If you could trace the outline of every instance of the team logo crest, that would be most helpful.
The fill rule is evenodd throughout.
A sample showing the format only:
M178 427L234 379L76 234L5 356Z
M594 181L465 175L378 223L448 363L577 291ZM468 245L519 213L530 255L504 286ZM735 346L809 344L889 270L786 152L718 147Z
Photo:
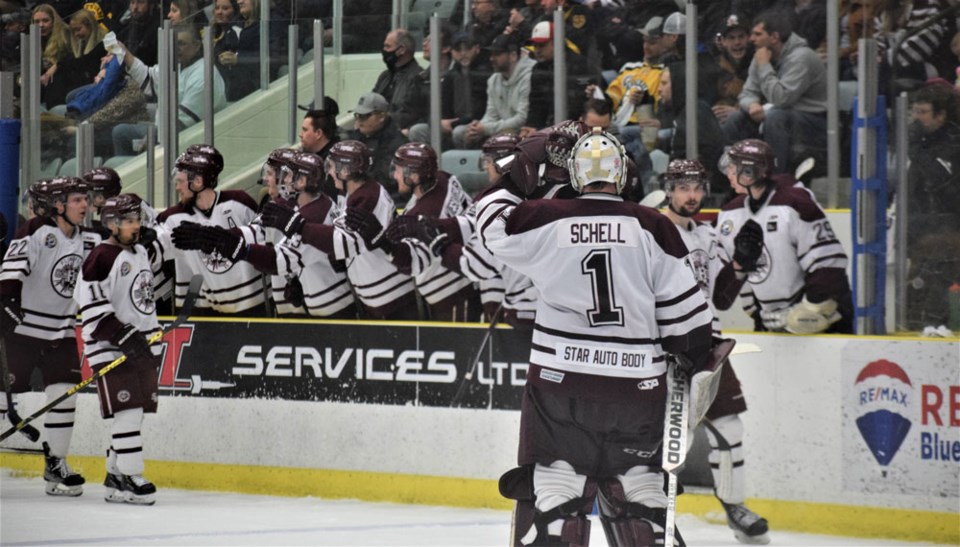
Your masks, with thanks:
M125 276L129 274L131 270L131 266L130 263L126 261L122 263L120 271L121 276Z
M55 248L57 245L57 240L55 234L48 234L45 238L44 243L45 247L50 248Z
M156 306L153 288L153 276L151 272L147 270L141 270L133 280L130 286L130 301L136 310L145 315L151 315L155 312Z
M764 282L769 277L772 270L772 257L767 246L764 243L762 253L756 264L756 270L750 273L747 278L750 283L755 284L759 284Z
M126 403L130 400L131 396L130 392L126 390L122 390L117 393L117 400L122 403Z
M56 263L52 269L50 276L51 287L63 298L72 298L74 290L82 262L81 256L76 254L71 254L63 257Z
M720 227L720 231L721 235L727 236L731 234L733 229L733 224L734 224L732 220L728 219L723 222Z
M693 249L684 260L693 273L696 281L700 288L709 299L711 298L709 294L709 266L710 258L707 252L702 249Z
M203 251L199 251L200 257L205 267L211 272L215 274L221 274L227 272L233 267L234 263L222 256L217 250L212 253L207 253Z
M912 384L907 374L899 365L885 359L881 359L867 364L859 373L855 382L857 426L868 448L881 466L887 466L892 460L901 446L913 423L905 416L909 413L913 392Z

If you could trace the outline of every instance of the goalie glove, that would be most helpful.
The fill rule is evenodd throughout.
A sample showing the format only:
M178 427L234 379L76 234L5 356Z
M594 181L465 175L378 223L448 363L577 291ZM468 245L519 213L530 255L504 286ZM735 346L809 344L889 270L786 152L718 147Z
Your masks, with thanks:
M289 238L296 234L300 234L306 221L297 211L281 205L269 201L263 208L261 216L261 221L264 226L275 228L283 232L285 236Z
M801 302L787 309L785 320L785 328L787 332L798 334L814 334L824 332L834 323L841 319L841 315L837 310L837 302L831 298L819 303L810 303L805 296Z

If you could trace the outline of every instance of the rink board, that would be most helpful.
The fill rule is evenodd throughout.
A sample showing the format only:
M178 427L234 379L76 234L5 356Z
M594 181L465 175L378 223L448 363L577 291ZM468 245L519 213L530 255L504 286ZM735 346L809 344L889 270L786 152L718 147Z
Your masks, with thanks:
M187 324L167 346L159 414L146 419L144 433L147 473L159 486L274 494L503 508L509 505L497 494L496 477L514 464L526 342L512 329L496 329L463 401L468 408L448 408L484 336L484 327L427 327L415 325L194 321ZM808 337L737 334L736 339L761 346L764 353L739 356L733 360L751 408L744 417L751 506L770 520L772 528L960 544L960 477L960 342L836 336ZM72 462L94 481L102 477L102 452L109 442L108 423L99 419L95 395L80 394ZM41 468L39 456L4 452L0 456L1 465L30 473ZM680 510L701 514L718 512L720 506L710 496L684 495ZM40 393L25 398L22 415L43 404ZM30 447L26 440L14 435L3 446Z

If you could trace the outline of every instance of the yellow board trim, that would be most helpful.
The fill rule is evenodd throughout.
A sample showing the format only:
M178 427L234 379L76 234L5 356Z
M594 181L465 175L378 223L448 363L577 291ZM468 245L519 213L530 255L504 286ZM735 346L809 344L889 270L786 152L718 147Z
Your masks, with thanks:
M330 499L356 499L368 501L510 510L513 504L499 495L496 481L487 480L371 472L149 460L147 464L147 475L158 487L294 497L309 496ZM750 507L770 521L772 537L779 530L853 537L922 541L956 545L960 544L960 514L879 508L821 503L755 499L750 501ZM677 500L681 513L697 515L715 523L724 523L721 505L712 495L686 494ZM40 455L0 452L0 466L22 476L41 476L43 464ZM71 466L86 477L89 484L98 484L105 478L103 457L69 456Z

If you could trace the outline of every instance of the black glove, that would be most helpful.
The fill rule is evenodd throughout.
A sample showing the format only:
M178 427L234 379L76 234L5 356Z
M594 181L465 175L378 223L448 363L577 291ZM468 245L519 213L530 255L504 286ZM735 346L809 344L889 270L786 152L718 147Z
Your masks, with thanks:
M297 277L288 278L283 294L286 301L292 305L298 307L304 307L305 302L302 284Z
M415 237L416 226L419 221L419 217L414 215L404 215L394 218L387 228L384 236L392 243L396 244L401 242L404 238L411 237Z
M763 246L763 232L761 226L750 218L742 227L734 239L735 252L733 258L741 267L744 272L751 272L756 270L757 263L762 254Z
M347 229L359 235L365 243L368 249L372 250L379 247L383 236L383 226L373 213L367 211L356 207L346 209L345 225Z
M127 324L116 333L110 341L117 346L124 355L130 360L151 354L150 348L145 337L132 325Z
M145 248L150 249L155 241L157 240L157 232L153 229L145 226L141 226L139 236L139 243L145 247Z
M4 296L0 298L0 334L6 335L13 332L17 325L21 323L23 319L23 314L19 298L14 296Z
M437 219L428 217L420 217L423 221L418 223L416 227L415 237L424 243L428 245L433 255L439 257L450 243L450 238L441 230Z
M296 234L300 234L306 221L298 212L290 208L271 202L270 202L264 205L261 215L261 221L264 226L273 227L283 232L286 237L291 237Z
M172 231L173 244L179 249L192 250L200 250L206 253L218 252L221 256L233 262L241 260L247 255L247 246L242 237L228 230L218 226L208 226L190 222L183 222Z

